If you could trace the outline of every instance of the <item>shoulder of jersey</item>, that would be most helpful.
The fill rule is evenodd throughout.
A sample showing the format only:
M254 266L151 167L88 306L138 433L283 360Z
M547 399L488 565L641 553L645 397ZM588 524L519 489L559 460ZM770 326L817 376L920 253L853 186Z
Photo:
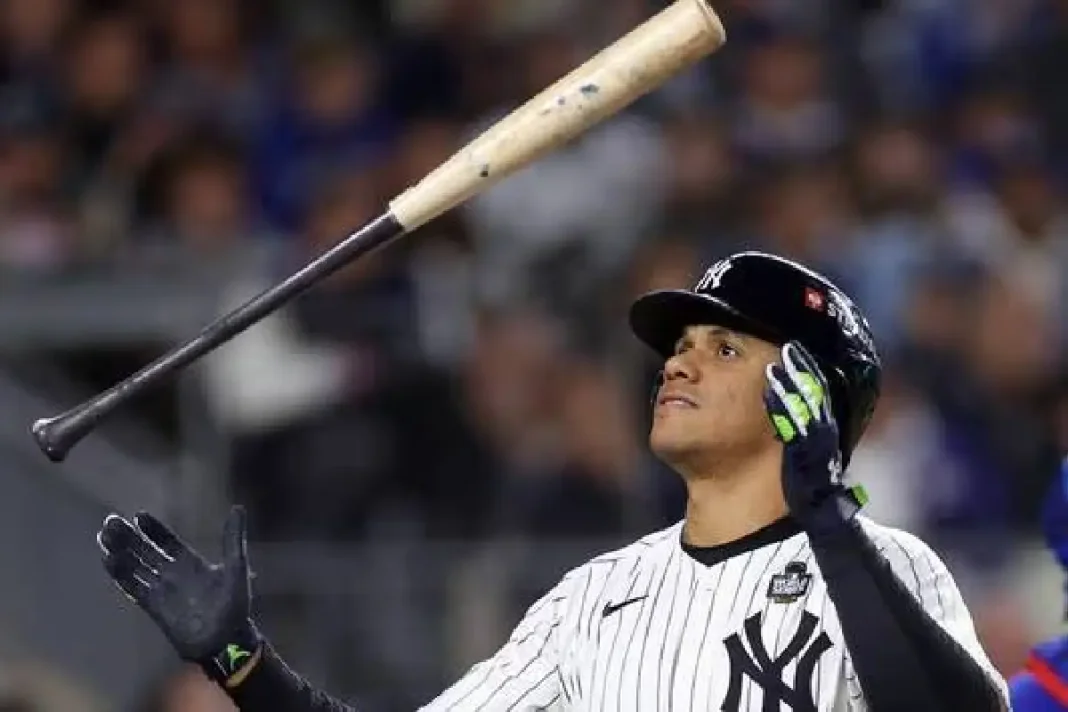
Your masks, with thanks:
M671 526L649 534L623 547L602 553L571 569L561 579L558 589L565 598L590 582L601 577L621 564L637 567L669 556L681 535L683 522L679 522Z
M668 527L646 535L627 545L617 549L603 553L589 560L585 566L593 566L605 563L614 563L621 560L645 557L655 557L672 550L673 546L678 543L683 525L681 521Z
M920 537L903 529L879 523L866 516L860 515L856 518L865 531L876 545L877 549L881 552L889 547L894 547L914 555L937 556L932 548Z

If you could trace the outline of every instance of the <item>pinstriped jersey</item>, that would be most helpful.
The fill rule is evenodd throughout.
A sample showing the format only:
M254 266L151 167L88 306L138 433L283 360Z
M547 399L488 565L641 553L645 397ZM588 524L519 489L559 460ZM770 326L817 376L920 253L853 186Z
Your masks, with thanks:
M492 657L472 667L463 678L422 709L431 712L454 710L489 712L544 710L603 712L761 712L789 710L796 712L861 712L868 709L844 642L840 623L806 535L795 532L706 566L682 546L682 522L575 568L529 609L504 646ZM1004 692L1007 688L977 639L971 616L947 567L929 547L913 535L860 518L861 524L898 576L920 603L989 673Z

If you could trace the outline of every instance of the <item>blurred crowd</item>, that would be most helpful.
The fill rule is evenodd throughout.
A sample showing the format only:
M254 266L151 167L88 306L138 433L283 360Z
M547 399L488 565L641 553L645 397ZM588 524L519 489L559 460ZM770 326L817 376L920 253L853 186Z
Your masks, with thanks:
M261 541L375 542L390 537L478 544L499 538L623 538L668 525L681 516L682 488L644 449L650 386L657 366L626 331L626 306L642 290L691 284L707 262L738 248L762 249L800 259L842 284L869 314L888 368L884 397L849 473L872 493L871 515L919 534L981 572L1002 565L1005 537L1033 530L1038 504L1068 444L1068 96L1060 87L1068 56L1068 0L718 0L730 40L723 51L597 128L403 241L355 264L217 353L204 373L207 395L232 444L232 497L251 508L253 535ZM5 0L0 9L0 273L51 279L104 268L164 269L175 261L232 266L235 276L222 311L280 279L378 213L386 201L504 114L656 11L661 1L328 0ZM243 258L262 248L272 255L266 263Z

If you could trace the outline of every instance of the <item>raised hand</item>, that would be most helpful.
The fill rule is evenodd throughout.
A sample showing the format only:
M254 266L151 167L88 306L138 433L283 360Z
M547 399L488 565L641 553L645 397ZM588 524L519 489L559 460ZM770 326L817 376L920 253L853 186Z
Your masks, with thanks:
M808 352L794 341L782 347L781 364L769 364L766 370L768 385L764 396L769 418L777 436L784 444L782 480L784 495L792 516L810 533L829 530L850 520L867 499L860 487L848 489L843 485L839 433L831 405L829 388L820 367Z
M118 587L156 623L182 659L200 664L213 679L225 683L256 655L261 640L250 618L251 598L250 574L247 551L246 516L243 507L234 507L226 520L223 537L223 560L218 563L210 562L150 513L140 512L130 521L116 514L107 516L97 537L102 553L104 566Z

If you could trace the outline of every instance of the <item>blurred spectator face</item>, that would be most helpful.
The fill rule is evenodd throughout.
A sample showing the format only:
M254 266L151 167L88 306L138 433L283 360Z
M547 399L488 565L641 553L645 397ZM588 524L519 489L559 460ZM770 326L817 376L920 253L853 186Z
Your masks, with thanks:
M1034 302L1008 284L992 279L983 291L978 303L978 318L971 340L970 357L979 377L997 393L1026 393L1041 385L1051 376L1057 352L1048 318Z
M548 317L532 312L508 314L494 317L482 323L466 372L467 391L478 422L498 442L506 445L523 438L527 429L535 428L550 415L564 364L560 326Z
M56 137L46 132L35 132L14 137L7 141L0 152L0 197L11 204L13 208L23 208L29 205L35 205L54 196L59 180L61 164L60 143Z
M377 70L369 53L358 47L338 44L309 49L299 62L299 102L304 112L313 122L326 126L337 126L346 124L358 116L372 101L375 88Z
M636 271L635 280L630 295L632 299L647 292L662 289L674 289L685 288L693 284L700 270L700 265L694 245L689 241L670 238L665 240L660 240L637 256L635 261Z
M318 254L328 250L361 226L373 219L377 212L378 198L379 193L376 187L376 175L370 172L354 172L337 175L314 199L305 228L305 240L310 252ZM343 268L325 281L323 285L338 285L359 281L375 273L381 264L379 252L362 258Z
M575 40L564 32L557 33L547 32L531 40L528 46L526 57L526 72L527 88L531 96L554 83L577 66L580 58L580 51Z
M1029 149L1036 138L1034 120L1023 101L1010 92L993 91L975 98L964 106L960 126L961 137L965 143L993 157L1012 158L1017 151Z
M733 165L727 139L719 128L711 119L701 116L684 117L669 128L668 138L671 155L670 163L673 173L673 189L677 198L683 200L700 200L718 197L729 187L733 176Z
M1058 198L1049 178L1042 169L1032 166L1012 167L1000 183L1000 194L1002 204L1013 223L1017 226L1024 237L1044 237L1045 229L1059 212Z
M755 50L751 56L747 68L748 92L750 99L770 109L788 110L817 97L820 93L822 65L821 59L813 48L802 42L789 39L770 43Z
M399 157L393 163L397 169L399 186L406 186L414 184L450 157L459 148L459 130L453 123L446 120L424 120L411 126L406 133Z
M10 54L17 57L40 56L47 54L56 45L58 37L70 13L71 5L70 0L5 0L0 6L0 16L5 44L5 50Z
M677 354L667 361L664 368L664 380L655 403L650 438L651 449L664 462L684 474L700 471L710 463L750 456L774 445L774 439L768 427L762 398L765 386L765 365L778 360L778 349L770 343L710 326L696 326L688 329ZM664 397L679 394L691 399L694 403L661 402Z
M1031 649L1038 634L1033 628L1027 611L1010 587L1009 590L995 590L973 604L972 608L978 637L995 667L1011 674L1025 667Z
M936 163L931 146L921 134L903 127L889 127L873 132L863 141L858 152L857 167L861 175L867 199L880 207L905 207L918 201L930 199L937 189Z
M241 237L246 227L246 190L240 165L228 157L207 152L188 161L179 169L170 186L169 195L169 212L172 223L190 247L199 250L208 250L230 244L233 240Z
M792 173L773 184L763 204L765 233L775 244L776 249L800 259L812 255L822 244L839 236L848 217L848 209L839 175L830 169L813 168Z
M240 39L239 19L235 0L186 0L167 5L169 12L168 32L172 48L180 61L197 63L231 55L238 47Z
M112 16L93 20L80 30L72 50L69 67L70 92L74 101L83 112L96 116L109 117L126 108L138 93L142 76L142 64L145 60L137 23L130 17Z
M61 262L68 255L71 244L68 226L57 209L56 201L62 155L59 141L49 134L33 132L10 138L0 152L0 264L26 268L49 267Z
M949 283L943 283L933 278L918 281L909 297L905 317L905 326L909 339L912 344L925 350L929 349L941 353L953 353L967 338L967 315L961 294Z
M823 94L823 61L816 48L798 39L786 38L760 44L746 56L743 68L743 94L738 106L738 114L732 124L733 140L743 152L758 160L780 160L784 158L823 155L844 140L846 119L843 110Z
M626 391L605 371L594 364L581 363L569 368L563 386L562 430L568 452L572 460L591 476L621 483L621 479L632 472L638 455L633 437L634 425L631 421L633 414Z
M361 172L352 171L334 178L320 194L314 204L308 221L307 238L313 251L321 251L329 248L374 217L376 209L378 194L375 185L375 176L371 171Z

